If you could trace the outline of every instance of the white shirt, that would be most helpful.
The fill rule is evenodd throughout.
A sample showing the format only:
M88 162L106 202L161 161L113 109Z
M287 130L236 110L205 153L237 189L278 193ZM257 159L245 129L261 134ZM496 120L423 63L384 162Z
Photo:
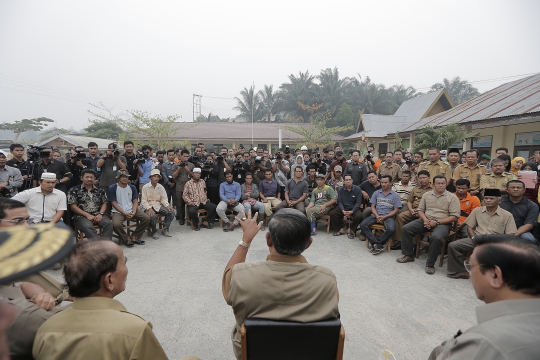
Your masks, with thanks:
M58 210L67 210L67 202L65 193L57 189L53 189L53 192L47 195L44 195L40 186L35 188L29 189L19 193L13 197L14 200L18 200L26 205L26 209L30 218L33 218L33 222L38 223L45 221L50 222Z

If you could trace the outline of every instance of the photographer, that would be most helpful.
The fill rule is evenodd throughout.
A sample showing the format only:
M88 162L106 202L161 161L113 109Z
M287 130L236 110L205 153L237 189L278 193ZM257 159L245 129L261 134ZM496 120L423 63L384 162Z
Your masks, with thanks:
M98 168L97 164L100 159L100 157L98 154L98 147L97 143L93 142L89 142L87 146L88 148L88 154L86 158L86 166L91 169L95 171L96 171L96 176L98 180L101 176L101 172L97 170L99 169Z
M164 185L167 195L167 199L172 207L176 206L176 191L175 186L176 188L175 180L172 176L173 172L172 169L175 163L174 161L175 153L173 149L169 149L171 150L167 150L167 160L161 164L161 171L163 178Z
M172 170L173 172L172 176L176 183L176 194L177 202L176 207L177 211L176 213L179 220L180 225L185 225L185 207L186 205L183 196L184 187L187 182L193 175L194 164L188 161L190 156L189 150L183 149L180 154L180 162L174 164ZM198 161L198 158L193 159Z
M20 144L10 144L10 152L13 156L12 160L7 160L6 165L20 170L23 180L23 185L18 188L18 192L32 188L33 163L30 159L24 161L24 147Z
M139 193L142 193L142 187L148 183L150 183L150 175L151 171L154 167L154 159L151 157L152 153L152 148L148 145L144 145L141 150L141 151L137 153L137 159L139 182Z
M287 176L290 172L290 165L288 161L284 159L284 152L279 148L276 154L276 159L271 161L272 166L272 170L275 178L278 184L280 189L281 198L284 199L284 194L285 188L287 181Z
M236 156L236 160L232 168L233 179L241 185L244 184L245 180L246 173L250 172L249 171L249 167L245 165L242 154L238 152L235 156Z
M129 179L131 183L135 185L138 180L138 169L137 162L138 162L136 154L134 152L134 142L127 140L129 141L124 141L124 153L123 155L127 161L126 165L129 175ZM89 147L89 152L92 152ZM96 148L96 155L97 153L97 146Z
M39 155L40 159L34 163L33 178L33 187L37 187L39 185L37 179L41 179L42 174L46 172L56 174L57 181L56 188L57 189L67 194L68 188L68 183L72 180L73 176L66 164L52 159L52 147L48 146L40 147Z
M264 178L264 174L267 169L269 168L267 163L263 158L264 153L262 148L258 149L257 148L256 154L257 156L255 157L253 162L250 168L250 172L254 175L253 178L253 182L258 185Z
M97 166L101 171L101 177L99 182L99 186L103 188L106 195L109 186L116 183L116 179L117 171L121 169L127 169L127 161L125 157L120 155L117 144L115 143L110 143L107 150L105 154L102 158L97 161Z
M19 169L12 167L6 165L7 159L6 154L0 150L0 197L5 197L10 198L18 193L18 188L23 185L23 178Z
M84 168L90 168L91 164L87 159L87 156L83 152L84 149L79 146L74 148L71 152L71 156L69 161L67 164L69 169L73 176L73 177L70 183L70 187L76 186L82 183L80 179L81 173ZM96 186L98 183L96 180Z
M211 203L217 206L220 202L219 193L219 187L218 178L219 168L217 164L215 163L212 155L207 155L201 175L206 184L207 190L207 196Z

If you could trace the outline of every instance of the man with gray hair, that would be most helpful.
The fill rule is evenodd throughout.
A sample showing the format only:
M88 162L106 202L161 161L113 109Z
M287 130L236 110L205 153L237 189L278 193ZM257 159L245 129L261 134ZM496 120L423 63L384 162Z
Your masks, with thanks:
M265 261L250 263L245 262L248 250L252 241L262 226L262 222L257 223L255 218L251 214L239 216L238 220L243 230L243 237L224 270L222 282L222 291L227 304L232 307L236 320L232 335L234 353L239 360L241 356L240 329L245 319L255 317L276 320L290 321L306 323L339 317L337 280L332 271L325 267L308 264L306 259L300 254L312 244L310 222L303 213L295 209L282 209L276 212L269 224L269 231L265 235L269 253Z

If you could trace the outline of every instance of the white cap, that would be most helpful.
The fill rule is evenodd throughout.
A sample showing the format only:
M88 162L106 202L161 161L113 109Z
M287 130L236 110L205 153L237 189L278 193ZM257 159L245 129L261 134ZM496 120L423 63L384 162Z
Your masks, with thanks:
M7 157L7 154L2 150L0 150L0 154L5 155L3 156Z
M41 176L41 180L57 180L56 174L55 173L51 173L44 172Z
M196 172L200 173L201 172L201 168L196 167L196 168L193 169L194 174Z
M306 150L308 150L307 146L303 145L305 146L303 146L299 149L303 151L304 150L308 151Z
M153 169L152 171L151 169L150 177L156 175L160 175L158 176L162 177L161 173L159 169Z

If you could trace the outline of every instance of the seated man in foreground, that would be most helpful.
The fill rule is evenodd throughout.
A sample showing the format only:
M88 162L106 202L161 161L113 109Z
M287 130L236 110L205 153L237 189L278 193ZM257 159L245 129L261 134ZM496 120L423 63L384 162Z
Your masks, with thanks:
M240 329L245 319L253 317L306 323L338 317L338 292L336 278L332 271L322 266L309 265L301 253L312 244L310 223L304 214L294 209L283 209L276 212L269 224L269 230L266 234L266 242L270 253L265 261L254 263L244 263L251 242L262 226L262 222L258 223L248 214L247 219L239 221L243 231L243 237L225 269L222 282L222 291L227 304L232 307L236 320L232 333L233 347L236 358L241 359Z
M428 360L461 359L473 360L478 359L502 360L507 359L536 359L540 353L540 343L537 338L540 331L540 252L537 246L528 240L508 235L485 235L476 237L476 246L470 259L465 261L465 266L471 277L471 281L477 297L486 303L476 308L478 325L472 327L463 333L459 332L452 338L434 349Z
M337 197L333 188L325 184L325 175L320 173L316 175L317 187L312 192L311 198L306 210L306 215L310 221L312 230L310 235L316 235L316 222L318 218L329 213L332 207L337 201Z
M126 264L127 260L121 248L110 240L97 240L77 244L64 266L64 274L71 295L75 297L72 307L52 317L43 324L36 335L32 353L36 360L45 359L49 360L62 359L150 359L155 360L168 358L152 331L152 324L136 315L128 313L125 307L113 298L124 291L128 272Z
M175 217L174 210L170 205L167 198L167 194L165 189L162 185L158 183L161 177L161 172L157 169L152 169L150 177L150 182L142 187L141 202L141 206L150 218L151 237L158 239L156 235L157 231L156 225L157 221L157 214L164 215L162 235L166 237L171 237L169 230L171 224Z

